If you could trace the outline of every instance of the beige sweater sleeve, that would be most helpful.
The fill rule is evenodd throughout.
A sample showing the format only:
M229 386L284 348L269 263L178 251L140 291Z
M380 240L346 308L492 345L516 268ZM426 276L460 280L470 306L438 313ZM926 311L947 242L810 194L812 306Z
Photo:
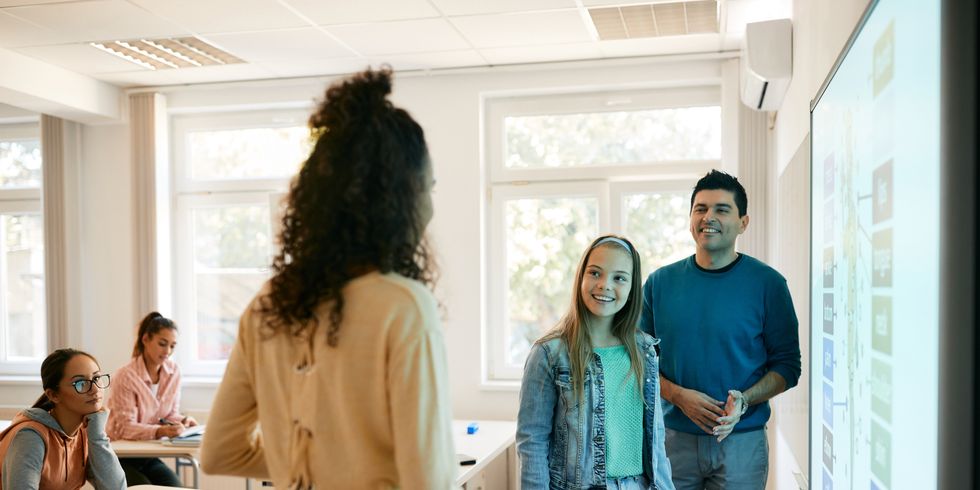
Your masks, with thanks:
M269 474L265 461L263 442L258 429L258 413L250 348L251 337L246 329L251 305L241 319L237 340L229 358L224 376L214 399L201 449L201 466L203 471L210 474L220 474L269 479Z
M390 409L394 439L395 457L400 487L407 490L420 489L448 489L453 487L457 471L452 429L447 363L444 340L433 310L430 315L406 315L402 332L411 332L397 340L393 347L388 370ZM422 325L427 320L436 325Z

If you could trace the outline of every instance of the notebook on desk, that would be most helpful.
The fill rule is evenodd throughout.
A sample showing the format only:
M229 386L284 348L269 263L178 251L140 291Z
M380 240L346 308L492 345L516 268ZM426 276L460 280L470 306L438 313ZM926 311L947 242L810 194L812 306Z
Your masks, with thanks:
M177 436L169 439L162 440L162 444L172 446L200 446L205 429L205 425L197 425L187 429Z

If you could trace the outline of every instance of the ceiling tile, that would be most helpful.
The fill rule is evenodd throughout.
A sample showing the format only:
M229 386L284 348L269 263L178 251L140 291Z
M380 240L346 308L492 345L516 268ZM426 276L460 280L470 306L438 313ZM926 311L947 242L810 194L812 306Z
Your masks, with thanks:
M506 13L541 10L576 8L575 0L496 0L492 1L480 0L432 0L433 4L443 13L450 16Z
M374 59L372 65L376 66L383 62L389 64L397 71L440 69L462 67L487 66L487 62L477 51L471 49L462 50L391 55L380 58Z
M298 0L283 0L316 24L325 25L414 19L439 17L440 13L426 0L368 0L348 1Z
M148 70L127 72L105 73L95 75L94 78L123 87L158 86L181 84L204 83L275 78L273 74L266 69L257 65L240 64L236 65L229 65L152 71Z
M99 73L138 70L143 69L135 64L86 44L69 44L65 45L42 46L19 48L13 50L25 55L75 72L89 75Z
M646 38L623 40L603 41L599 43L599 48L604 57L625 57L696 53L718 51L721 41L719 34L715 33L708 34L697 34L681 36Z
M336 75L352 73L364 70L369 66L370 62L361 57L350 57L319 60L300 60L296 61L282 60L273 60L260 62L259 64L270 71L277 77L282 78Z
M195 0L129 0L157 15L169 20L193 32L202 34L302 27L310 24L275 0L209 0L205 1Z
M317 28L301 28L295 29L262 31L241 33L219 34L201 36L207 41L248 62L254 62L280 59L285 60L324 59L354 56L352 52Z
M4 9L5 12L59 33L58 42L82 42L143 37L165 37L188 34L185 30L138 7L121 0L94 0L83 2L37 5Z
M4 48L42 44L46 44L52 42L58 42L62 39L57 33L24 20L0 11L0 47Z
M451 20L469 41L477 48L481 48L587 42L592 40L585 23L577 10L560 10L562 11L518 13L514 14L455 17Z
M558 44L539 46L506 47L481 49L480 51L491 64L496 65L577 60L596 59L603 56L596 42L588 43Z
M406 21L364 24L358 24L326 27L326 29L359 53L366 56L466 49L471 47L448 22L442 19L423 19Z
M66 0L0 0L0 8L31 5L53 3L64 3Z

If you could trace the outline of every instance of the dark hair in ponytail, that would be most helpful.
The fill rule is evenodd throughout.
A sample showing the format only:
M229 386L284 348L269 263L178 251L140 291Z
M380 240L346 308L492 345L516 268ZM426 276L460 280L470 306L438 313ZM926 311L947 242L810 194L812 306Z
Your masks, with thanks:
M178 330L176 324L171 320L162 316L159 312L153 311L141 320L135 343L133 350L132 357L142 356L144 349L142 338L147 334L151 337L163 329L167 329Z
M56 350L47 356L42 363L40 372L41 376L43 389L57 391L60 384L64 376L65 367L70 360L79 355L83 355L88 357L98 364L98 361L91 355L82 351L70 348L64 348ZM43 392L31 408L40 408L44 410L50 410L54 408L54 403L48 398L47 394Z
M317 326L314 311L323 301L329 304L325 334L329 346L336 346L344 305L342 290L349 281L365 272L396 273L431 286L435 279L429 252L423 236L425 224L419 212L430 184L426 180L429 158L422 128L406 111L393 105L388 99L392 86L392 68L384 66L378 70L369 69L338 81L327 89L325 97L309 120L312 136L316 139L314 149L292 183L279 237L282 246L272 265L273 273L268 294L260 299L258 310L267 314L266 330L269 336L280 334L302 336Z

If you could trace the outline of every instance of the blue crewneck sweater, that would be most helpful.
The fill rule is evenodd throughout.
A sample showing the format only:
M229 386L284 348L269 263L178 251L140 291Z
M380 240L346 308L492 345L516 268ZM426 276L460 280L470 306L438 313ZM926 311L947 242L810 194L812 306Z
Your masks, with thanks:
M675 384L702 392L724 402L730 389L745 391L769 371L775 371L786 380L787 389L796 385L801 371L798 324L786 281L778 272L759 260L743 254L737 262L722 272L702 270L692 256L660 268L649 276L643 288L644 301L641 322L642 330L661 339L661 374ZM677 408L664 401L664 420L667 428L692 434L707 435ZM750 407L733 432L742 432L763 428L770 415L770 408L768 402Z

